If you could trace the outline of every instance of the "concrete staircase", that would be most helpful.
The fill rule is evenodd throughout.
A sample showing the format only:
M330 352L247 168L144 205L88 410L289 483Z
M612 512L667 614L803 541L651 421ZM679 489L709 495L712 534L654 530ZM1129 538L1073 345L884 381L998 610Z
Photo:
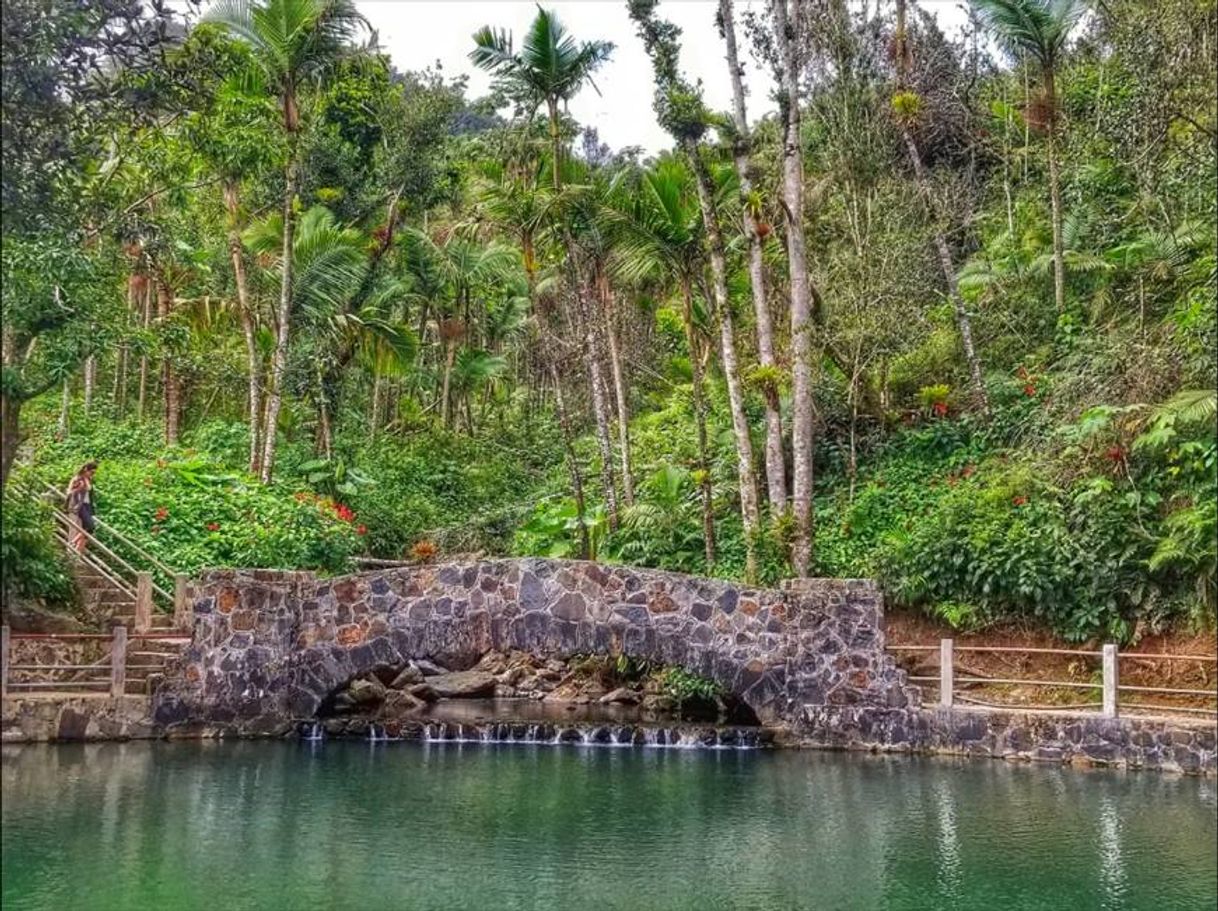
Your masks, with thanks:
M73 573L82 604L88 615L98 619L102 626L111 628L115 625L125 625L134 633L136 602L135 593L111 576L105 575L98 568L86 562L72 557ZM173 616L161 611L152 611L149 632L170 632L174 630Z

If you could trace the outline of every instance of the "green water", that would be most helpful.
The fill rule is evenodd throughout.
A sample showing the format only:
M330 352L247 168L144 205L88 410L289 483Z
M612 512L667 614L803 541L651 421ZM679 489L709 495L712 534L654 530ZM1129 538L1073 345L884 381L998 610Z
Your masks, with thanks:
M700 909L1213 909L1218 886L1215 782L1156 775L1017 767L994 761L956 762L827 754L506 745L220 742L7 747L3 751L3 909L218 909Z

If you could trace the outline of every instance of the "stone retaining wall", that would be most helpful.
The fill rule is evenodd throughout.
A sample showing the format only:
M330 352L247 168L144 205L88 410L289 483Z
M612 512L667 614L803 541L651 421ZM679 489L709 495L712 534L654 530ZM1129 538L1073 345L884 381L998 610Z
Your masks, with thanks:
M125 696L118 700L105 695L26 694L6 696L3 701L3 713L0 722L0 740L5 743L63 741L98 741L157 738L164 734L152 721L150 699L146 696Z
M309 574L256 571L209 572L190 592L194 615L193 640L156 695L155 718L166 727L227 725L234 733L276 733L299 719L312 717L327 695L357 675L423 657L457 669L470 666L486 651L515 649L562 659L577 654L626 655L684 668L714 680L747 704L763 723L790 723L804 704L904 707L917 692L905 687L905 675L885 653L881 626L882 596L869 580L808 580L782 591L748 588L727 582L658 571L577 561L523 559L401 568L318 581Z
M1120 718L1062 713L1004 711L964 708L903 708L805 706L793 731L801 746L894 752L945 754L1134 769L1147 769L1211 775L1218 771L1215 723L1131 717Z

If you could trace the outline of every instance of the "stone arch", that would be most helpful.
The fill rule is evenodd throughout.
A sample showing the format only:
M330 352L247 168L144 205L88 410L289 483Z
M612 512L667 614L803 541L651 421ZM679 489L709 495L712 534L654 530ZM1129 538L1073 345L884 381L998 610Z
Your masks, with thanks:
M323 699L345 681L379 667L425 657L451 667L468 667L491 648L565 658L577 654L624 655L685 668L717 682L767 724L791 722L803 704L903 704L903 677L883 654L878 592L862 580L821 580L800 590L780 591L742 587L732 583L672 573L579 561L523 559L391 569L320 581L306 574L215 572L194 589L195 639L157 700L158 720L165 724L199 718L253 732L278 729L293 719L312 717Z

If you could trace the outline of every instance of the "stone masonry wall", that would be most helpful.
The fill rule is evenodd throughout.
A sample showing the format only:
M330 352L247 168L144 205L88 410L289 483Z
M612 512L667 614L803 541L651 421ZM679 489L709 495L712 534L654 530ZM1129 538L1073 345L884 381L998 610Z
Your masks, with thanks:
M885 653L881 625L882 597L868 580L806 580L783 591L746 588L726 582L657 571L577 561L526 559L393 569L323 580L301 573L222 571L208 573L191 591L195 621L192 644L170 670L154 701L155 719L169 729L224 727L236 733L275 733L286 729L293 720L312 717L324 698L355 675L425 657L455 669L471 665L486 651L516 649L559 658L581 653L620 654L681 666L712 679L743 700L764 723L793 723L803 705L904 707L916 692L905 687L905 676Z
M1042 762L1213 775L1218 769L1215 723L1132 717L1113 718L1065 713L1004 711L970 708L898 708L805 706L793 730L802 746L892 752L931 753Z

